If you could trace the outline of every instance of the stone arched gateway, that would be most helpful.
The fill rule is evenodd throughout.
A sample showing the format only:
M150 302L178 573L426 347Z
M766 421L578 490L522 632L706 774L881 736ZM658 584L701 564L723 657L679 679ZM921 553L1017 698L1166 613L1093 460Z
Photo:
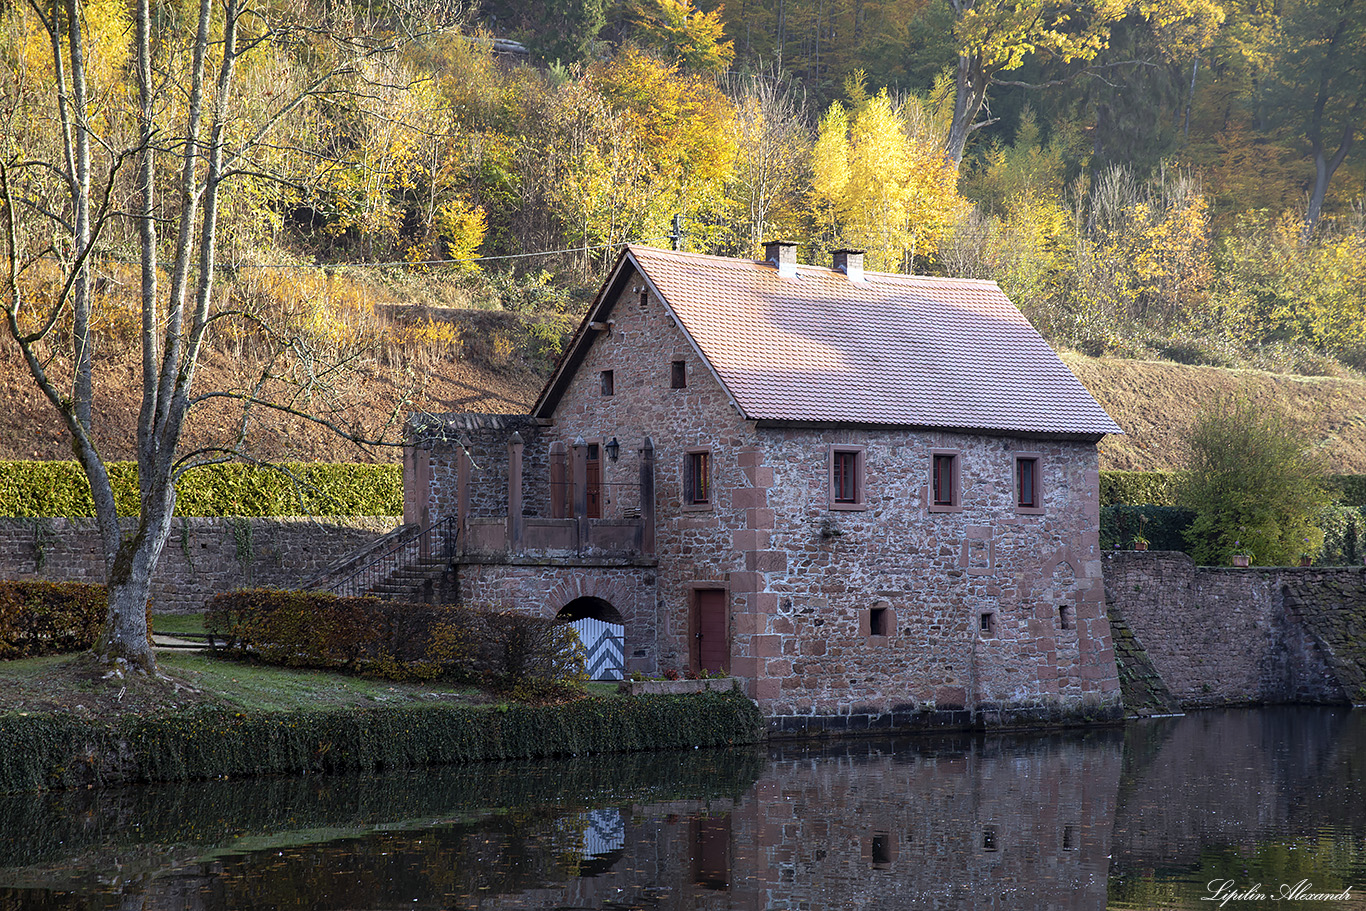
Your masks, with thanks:
M612 566L582 565L549 566L469 561L461 564L458 577L460 603L487 609L514 609L549 618L561 618L573 622L620 624L617 635L621 653L617 676L602 679L617 679L625 672L641 670L651 674L657 669L656 580L654 565L633 564Z

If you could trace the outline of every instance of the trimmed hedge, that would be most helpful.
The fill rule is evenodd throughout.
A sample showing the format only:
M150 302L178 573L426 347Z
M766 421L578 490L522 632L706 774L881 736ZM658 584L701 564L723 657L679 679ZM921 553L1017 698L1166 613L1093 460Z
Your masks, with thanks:
M456 606L389 602L370 597L340 597L332 593L252 589L221 594L209 600L206 630L227 640L230 653L271 664L340 670L393 680L427 680L439 677L492 686L530 699L567 685L579 685L585 678L582 650L576 634L564 623L514 612L482 612Z
M1100 474L1100 506L1105 507L1121 505L1151 505L1176 506L1176 472L1104 471Z
M73 653L92 648L101 633L108 606L107 591L103 585L70 582L0 581L0 660L4 660Z
M199 517L240 516L361 516L402 514L402 469L397 465L288 463L275 468L235 464L208 465L190 469L177 484L176 515ZM87 479L76 461L46 462L0 461L0 515L20 517L64 517L93 516L94 508ZM132 462L114 462L108 466L120 515L137 515L138 506L137 465Z
M220 709L202 710L155 718L129 717L112 726L81 722L64 715L0 716L0 792L75 787L131 781L149 782L262 775L362 772L443 764L650 750L676 750L759 742L765 727L757 706L742 695L709 693L700 695L587 698L559 706L430 706L308 712L243 714Z
M1335 475L1326 479L1328 489L1333 493L1337 505L1345 507L1366 507L1366 475Z
M1100 478L1100 505L1104 507L1124 505L1133 506L1150 505L1177 506L1176 492L1177 472L1102 471ZM1366 475L1329 475L1324 482L1340 506L1366 507Z
M1188 545L1182 535L1194 519L1194 512L1184 507L1147 505L1141 506L1118 505L1102 507L1100 511L1100 545L1103 550L1131 550L1134 536L1140 532L1148 539L1150 549L1157 551L1187 551Z

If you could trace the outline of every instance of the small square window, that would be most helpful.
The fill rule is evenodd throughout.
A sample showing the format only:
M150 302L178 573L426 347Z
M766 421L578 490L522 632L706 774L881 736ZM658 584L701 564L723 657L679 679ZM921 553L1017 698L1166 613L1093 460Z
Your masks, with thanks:
M999 834L996 826L992 825L983 828L982 833L982 847L984 851L993 852L999 850Z
M605 370L600 373L601 391L601 395L606 396L610 396L614 395L614 371L610 370Z
M979 628L982 636L988 638L996 636L996 616L994 612L982 612L979 617Z
M870 609L869 624L869 631L871 636L889 636L891 632L892 622L891 609L886 607L875 607Z
M870 840L869 852L872 865L876 868L885 869L892 863L891 839L888 833L875 833Z
M687 368L686 361L680 360L676 360L671 362L671 388L678 389L687 387Z
M640 290L638 301L641 308L647 307L649 302L649 290Z
M1074 628L1075 622L1072 607L1065 605L1058 606L1058 617L1060 630L1070 630Z
M930 511L952 511L961 508L960 475L960 455L953 451L932 451L931 459Z
M847 447L837 446L831 448L829 460L829 504L832 509L865 509L865 449L861 447Z
M1017 454L1015 458L1015 504L1017 512L1028 513L1039 513L1043 512L1041 459L1037 454Z
M706 450L690 451L685 455L684 506L706 506L711 504L710 489L710 451Z

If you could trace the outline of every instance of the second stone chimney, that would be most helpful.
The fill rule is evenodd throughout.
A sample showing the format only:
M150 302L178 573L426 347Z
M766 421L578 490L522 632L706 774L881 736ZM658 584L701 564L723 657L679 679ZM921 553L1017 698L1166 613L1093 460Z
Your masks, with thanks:
M765 259L776 268L779 276L789 278L796 276L796 252L797 244L786 241L771 241L765 243Z
M863 266L864 251L841 249L832 252L834 270L844 273L850 282L860 282L864 281Z

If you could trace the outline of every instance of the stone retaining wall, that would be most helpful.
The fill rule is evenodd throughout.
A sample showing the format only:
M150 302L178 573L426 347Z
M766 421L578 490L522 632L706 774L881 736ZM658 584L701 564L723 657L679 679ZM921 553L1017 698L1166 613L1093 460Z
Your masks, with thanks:
M1293 702L1317 703L1366 702L1366 570L1360 567L1254 568L1197 567L1186 554L1170 552L1108 554L1104 567L1108 607L1120 613L1172 694L1186 707Z
M177 518L158 565L152 591L153 611L163 613L201 611L207 598L219 592L254 586L296 588L315 575L393 529L399 521L396 517L322 518ZM0 518L0 578L104 583L105 570L98 533L93 519L32 519ZM124 520L130 530L133 520Z

